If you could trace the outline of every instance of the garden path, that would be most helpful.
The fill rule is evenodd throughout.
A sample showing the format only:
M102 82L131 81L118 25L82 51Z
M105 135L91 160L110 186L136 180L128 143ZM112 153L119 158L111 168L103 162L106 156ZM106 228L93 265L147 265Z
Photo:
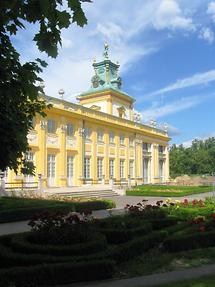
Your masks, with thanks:
M131 278L126 279L110 280L91 282L77 284L70 284L58 286L59 287L115 287L142 287L159 286L163 284L171 283L176 282L203 277L203 276L214 275L215 271L215 264L210 264L212 265L207 265L199 267L185 269L163 273L159 273L150 275Z
M148 203L151 204L156 203L156 201L161 200L165 200L168 198L164 197L156 197L136 196L114 196L116 197L111 197L108 199L112 199L116 204L116 208L112 209L110 212L106 210L103 210L93 211L93 216L97 218L105 218L109 216L111 215L109 214L116 215L121 214L124 212L124 208L126 204L134 205L140 202L144 199L148 199ZM27 225L28 221L22 221L18 222L6 223L0 224L0 236L3 235L16 233L29 231L30 227ZM195 199L203 199L210 196L214 196L214 192L209 192L207 193L197 194L184 197L178 197L176 198L172 197L172 199L175 199L182 200L186 198L190 200Z

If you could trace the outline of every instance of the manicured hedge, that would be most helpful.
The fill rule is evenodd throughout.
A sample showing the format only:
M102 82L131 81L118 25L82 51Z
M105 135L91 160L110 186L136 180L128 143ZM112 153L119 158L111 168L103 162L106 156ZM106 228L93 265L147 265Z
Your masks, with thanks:
M152 231L152 228L150 223L143 223L144 225L139 227L133 228L128 229L128 228L123 229L105 228L101 228L97 230L102 233L106 236L108 243L115 244L123 243L128 241L136 237L140 236L145 235Z
M154 232L153 232L149 235L137 238L115 247L111 250L108 258L112 258L113 259L117 262L121 262L129 260L135 257L136 256L140 255L144 252L156 246L157 246L167 237L168 233L165 231L156 231Z
M209 247L211 246L215 246L215 233L214 231L206 232L199 232L188 234L184 234L178 235L180 234L174 235L164 241L163 246L166 251L173 252L183 251L192 249Z
M84 262L61 263L51 264L43 264L35 266L25 267L18 267L7 269L0 269L0 286L8 287L13 285L17 287L42 286L55 285L81 281L86 281L100 279L104 279L112 277L115 269L115 265L113 261L109 260L98 260L100 261Z
M44 205L45 199L43 202L43 206L39 206L38 200L35 201L35 206L32 206L32 201L34 201L35 200L31 199L31 206L27 206L26 202L23 208L19 206L12 208L9 204L9 208L7 210L7 206L6 202L4 207L3 205L3 211L1 208L0 215L0 223L27 220L29 219L37 213L40 213L46 211L55 212L59 211L64 212L74 211L81 212L88 210L90 211L95 210L109 209L115 207L115 203L113 201L109 200L99 200L83 202L58 202L54 203L52 202L51 206L48 200L47 201L47 206L44 207ZM19 199L15 198L14 199L15 201L19 200ZM10 200L13 200L13 198L10 198ZM22 200L21 197L20 201Z
M46 254L58 256L67 255L77 256L78 255L86 255L94 253L96 253L103 250L107 247L107 243L105 238L103 235L99 234L95 234L93 240L88 242L76 244L66 245L46 245L31 243L29 240L29 233L24 233L15 235L11 238L11 242L10 244L14 251L23 252L26 254L38 253L39 254Z
M157 230L165 228L171 226L176 225L178 221L178 218L176 217L165 217L167 218L158 219L154 219L150 220L149 218L149 222L151 223L152 227L153 230Z

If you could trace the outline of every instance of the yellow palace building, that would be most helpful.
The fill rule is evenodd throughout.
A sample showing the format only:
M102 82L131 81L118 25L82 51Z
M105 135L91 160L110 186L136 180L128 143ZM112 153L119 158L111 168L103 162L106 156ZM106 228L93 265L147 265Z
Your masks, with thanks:
M27 155L29 160L33 161L36 168L36 173L41 175L43 187L81 186L87 184L103 184L130 185L165 182L169 180L169 161L168 144L169 138L166 131L156 128L155 124L143 125L140 121L138 113L134 113L134 98L125 93L121 89L122 81L118 74L119 64L111 61L108 54L108 45L105 45L102 62L93 62L94 74L91 80L92 85L89 90L77 96L78 104L73 103L63 100L63 91L61 91L61 99L45 96L46 102L52 104L52 108L46 111L47 117L43 118L39 116L35 119L34 129L29 132L28 139L31 150ZM16 175L11 171L7 172L7 182L22 181L38 181L38 176Z

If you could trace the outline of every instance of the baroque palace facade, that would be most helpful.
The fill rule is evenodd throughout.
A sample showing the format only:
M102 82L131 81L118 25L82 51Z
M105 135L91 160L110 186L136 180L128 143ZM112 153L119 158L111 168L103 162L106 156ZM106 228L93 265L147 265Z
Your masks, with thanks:
M169 138L166 131L159 129L154 126L141 124L133 108L135 100L121 90L122 81L118 74L119 64L111 61L108 54L108 46L106 43L102 62L94 61L93 66L95 74L91 79L92 85L90 89L76 97L80 103L76 104L60 99L44 96L47 102L52 104L52 108L46 111L47 117L43 118L39 116L35 118L34 129L29 132L28 139L31 150L26 157L33 162L36 167L36 173L41 175L44 187L81 186L85 184L109 184L110 180L116 184L125 184L129 182L133 185L137 184L166 182L169 178L169 163L168 144ZM7 171L7 182L24 180L25 182L38 180L38 177L23 175L16 175L11 171Z

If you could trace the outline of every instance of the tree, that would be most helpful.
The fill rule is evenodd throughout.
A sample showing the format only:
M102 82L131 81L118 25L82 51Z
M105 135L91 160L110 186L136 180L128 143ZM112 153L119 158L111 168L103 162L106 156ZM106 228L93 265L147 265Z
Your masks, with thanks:
M170 173L173 178L178 175L189 174L187 175L198 174L210 174L215 171L215 137L206 139L205 141L195 139L192 143L191 147L187 148L183 147L183 145L178 146L174 145L171 147L170 154Z
M11 35L16 35L20 29L25 29L26 23L38 24L38 32L33 36L39 50L45 52L50 56L55 58L58 53L58 45L61 45L61 29L68 28L71 23L75 23L82 27L87 24L87 20L81 6L81 2L91 2L91 0L69 0L65 1L61 0L1 0L0 3L0 169L4 170L8 167L17 171L20 165L26 174L32 172L32 166L27 162L23 156L28 150L27 134L32 127L33 118L37 114L45 116L44 110L47 106L44 100L39 97L39 92L43 92L41 87L37 83L43 80L38 75L42 72L42 68L48 65L39 58L34 61L21 64L19 54L14 47L11 41Z

